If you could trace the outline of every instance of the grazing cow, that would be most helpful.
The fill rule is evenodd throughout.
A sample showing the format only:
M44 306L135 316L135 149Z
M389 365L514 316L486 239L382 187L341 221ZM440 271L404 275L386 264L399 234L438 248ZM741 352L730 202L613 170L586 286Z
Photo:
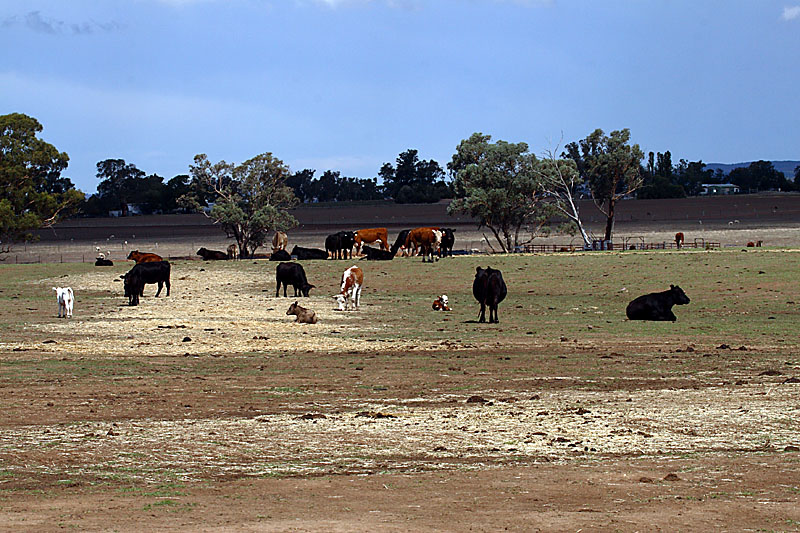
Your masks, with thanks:
M448 255L452 257L452 250L454 245L455 239L454 232L457 230L450 228L441 228L440 231L442 232L441 243L439 250L439 257L447 257Z
M277 250L272 253L269 258L269 261L290 261L291 257L289 253L285 250Z
M355 232L356 253L360 255L361 251L362 245L366 243L373 243L379 240L381 241L380 246L382 250L387 251L389 250L388 239L388 232L386 228L371 228L367 229L360 229Z
M152 253L142 253L137 250L132 250L127 257L128 260L134 260L137 264L141 263L152 262L158 262L163 261L162 257L156 254Z
M233 260L238 259L239 257L238 248L237 244L233 243L227 247L227 258Z
M74 299L73 291L71 287L53 287L53 290L56 292L58 305L58 318L71 318L73 313Z
M420 246L422 253L424 263L427 257L430 257L430 262L434 262L433 254L437 252L441 243L442 232L437 228L422 227L414 229L410 231L406 239L405 246L408 248L413 245L415 249Z
M351 307L356 311L360 304L360 297L363 286L363 272L359 267L354 265L347 269L343 274L342 278L340 294L334 296L338 303L338 310L345 311Z
M168 297L170 293L170 263L166 261L161 262L143 263L136 264L128 273L121 277L124 281L125 296L129 298L129 306L135 306L139 304L139 297L143 296L144 284L158 284L158 289L155 296L159 296L163 286L166 285Z
M327 237L325 243L326 252L330 253L330 258L335 259L348 259L348 251L349 253L349 258L352 258L353 252L353 247L356 241L355 233L351 231L340 231Z
M448 304L448 296L443 294L435 300L432 305L433 310L449 311L451 310Z
M756 246L755 242L751 241L750 241L746 243L746 247L754 247Z
M290 305L290 306L285 315L296 315L296 322L312 324L316 324L318 320L314 311L303 307L298 305L297 301Z
M328 258L328 253L324 250L295 246L292 250L290 256L296 256L298 260L310 260L321 259L323 260Z
M395 242L390 249L394 256L398 253L398 250L402 250L401 255L404 257L408 255L408 251L405 246L406 239L411 230L407 229L408 230L403 230L399 233L397 238Z
M226 260L230 257L224 252L212 250L209 250L203 247L201 247L196 254L202 257L204 261L215 260Z
M286 233L281 231L277 231L273 237L272 242L273 252L279 250L286 250L288 243L288 237Z
M95 266L113 266L113 261L106 259L102 257L98 257L95 262Z
M684 242L684 234L681 232L677 232L675 235L675 239L676 245L678 249L681 249Z
M299 263L283 262L276 266L276 297L278 297L281 285L283 283L284 297L286 297L287 286L291 284L294 288L294 296L298 298L298 293L308 298L310 289L316 287L308 283L304 269Z
M507 294L507 288L502 276L501 271L489 267L485 270L477 266L475 278L473 284L473 294L476 299L481 305L479 322L485 322L485 309L488 305L490 312L489 323L499 323L498 312L498 304L503 301Z
M372 260L391 260L394 258L394 254L390 251L383 250L364 245L362 252L366 255L361 259Z
M690 300L681 288L675 285L670 285L670 289L662 292L646 294L638 297L629 303L626 309L626 315L631 320L672 321L676 321L676 317L671 309L675 305L682 305L690 303Z

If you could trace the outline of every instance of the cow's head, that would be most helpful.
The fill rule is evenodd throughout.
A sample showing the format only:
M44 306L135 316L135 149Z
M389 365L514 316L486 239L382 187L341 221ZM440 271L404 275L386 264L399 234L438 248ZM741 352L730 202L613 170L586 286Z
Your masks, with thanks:
M673 296L674 302L678 305L682 305L690 303L690 299L680 287L676 285L670 285L670 291Z
M306 283L300 289L304 297L309 297L309 291L313 288L315 288L315 285L307 283Z
M298 302L296 300L295 302L291 304L286 313L286 315L296 315L297 313Z
M347 310L346 309L346 305L347 299L345 295L343 294L339 294L332 297L336 300L337 300L338 306L338 310L343 311Z

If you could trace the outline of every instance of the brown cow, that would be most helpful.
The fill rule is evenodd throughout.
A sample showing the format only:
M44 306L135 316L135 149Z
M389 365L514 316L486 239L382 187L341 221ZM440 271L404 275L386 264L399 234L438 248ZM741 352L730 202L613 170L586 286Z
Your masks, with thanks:
M373 243L379 240L381 241L381 249L387 251L389 250L388 239L388 233L387 228L372 228L368 229L360 229L355 232L356 253L360 255L362 246L365 243Z
M279 250L286 250L288 243L288 237L286 233L281 231L277 231L274 236L272 240L273 253Z
M675 234L675 241L678 249L681 249L684 242L684 234L681 232L679 232Z
M430 262L434 262L433 254L437 251L441 242L442 232L437 228L424 227L411 230L406 239L405 246L407 249L412 246L416 249L419 245L425 263L426 257L430 256Z
M134 260L137 264L141 263L152 262L156 262L163 261L162 257L156 254L152 253L142 253L137 250L132 250L129 254L127 258L129 260Z

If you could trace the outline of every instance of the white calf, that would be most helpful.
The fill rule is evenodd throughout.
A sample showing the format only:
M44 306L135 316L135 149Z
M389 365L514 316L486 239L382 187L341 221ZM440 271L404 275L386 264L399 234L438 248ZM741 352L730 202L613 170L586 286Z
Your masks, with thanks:
M69 287L53 287L53 290L57 293L58 307L58 317L71 318L73 313L74 299L73 290Z

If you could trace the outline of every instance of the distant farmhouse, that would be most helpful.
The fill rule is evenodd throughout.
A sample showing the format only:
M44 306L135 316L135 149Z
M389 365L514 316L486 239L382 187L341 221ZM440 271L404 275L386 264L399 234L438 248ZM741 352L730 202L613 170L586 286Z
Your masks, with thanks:
M722 184L701 184L702 190L699 195L721 195L736 194L740 192L740 189L737 185L729 183Z

